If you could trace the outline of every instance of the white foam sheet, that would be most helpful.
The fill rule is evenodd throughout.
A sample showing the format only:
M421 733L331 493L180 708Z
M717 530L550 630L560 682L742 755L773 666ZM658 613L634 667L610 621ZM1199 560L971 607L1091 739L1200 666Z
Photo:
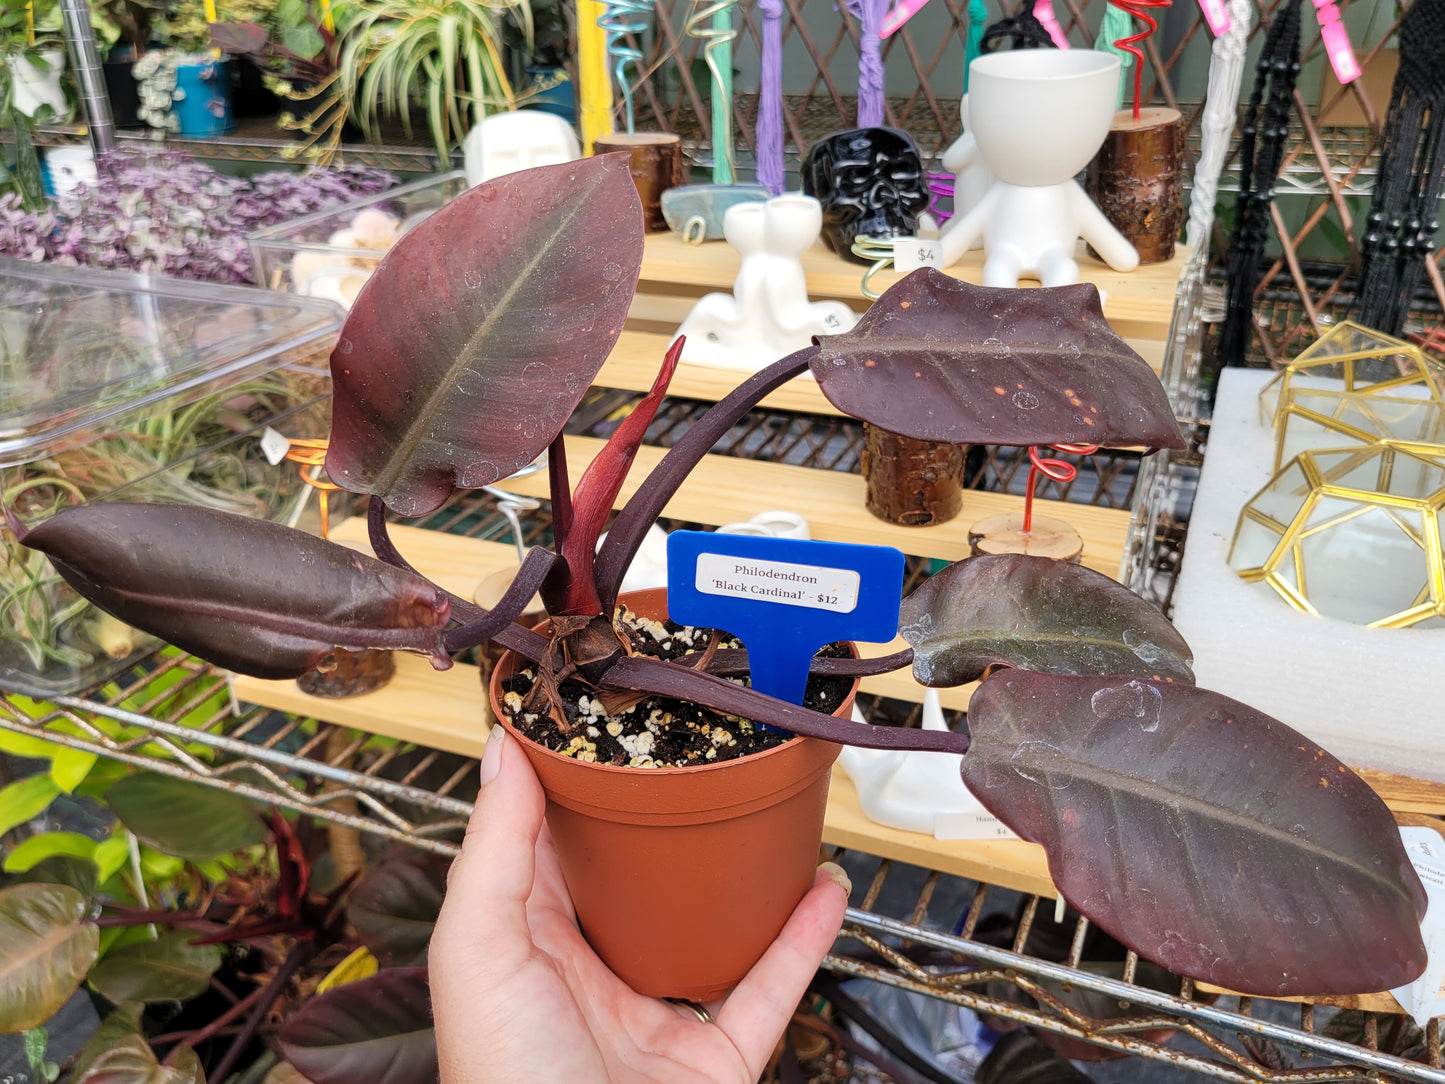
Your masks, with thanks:
M1174 604L1173 621L1194 650L1197 683L1257 707L1297 729L1348 764L1445 783L1445 629L1376 629L1296 612L1263 584L1247 584L1225 563L1242 506L1271 478L1273 430L1260 422L1257 395L1272 373L1228 368L1221 375L1209 442L1191 518Z

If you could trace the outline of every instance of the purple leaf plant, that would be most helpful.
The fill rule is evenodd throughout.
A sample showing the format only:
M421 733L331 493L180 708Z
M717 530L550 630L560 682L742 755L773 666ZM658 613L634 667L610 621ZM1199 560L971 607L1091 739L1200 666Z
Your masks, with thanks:
M1180 447L1183 441L1157 376L1107 325L1092 285L1018 291L971 286L926 268L892 286L852 332L825 338L754 373L698 420L622 506L594 560L597 541L677 358L673 349L654 387L571 490L561 430L621 332L642 267L641 207L623 155L608 155L503 177L467 191L392 247L355 301L331 359L335 398L328 471L340 486L370 496L371 543L380 562L270 524L211 513L193 523L167 507L108 504L62 512L32 529L10 520L23 542L46 553L81 595L209 660L262 676L299 676L339 648L387 647L422 652L444 668L451 654L490 639L553 671L543 687L578 673L598 688L677 697L826 742L962 753L962 772L983 803L1021 835L1045 847L1054 879L1072 905L1141 955L1184 975L1256 995L1345 994L1392 988L1413 980L1426 964L1419 926L1426 899L1385 803L1356 775L1285 724L1194 684L1188 646L1151 605L1107 577L1043 558L981 555L950 566L903 601L902 630L912 648L883 659L815 659L813 671L865 676L911 664L922 684L949 685L980 679L967 734L863 725L783 702L728 679L746 668L741 650L674 662L625 653L612 621L620 583L645 533L714 442L774 388L809 370L839 410L892 431L924 439L1026 445L1085 440L1117 446ZM490 611L436 588L412 570L387 533L385 511L421 516L461 491L494 483L549 450L555 546L531 549L507 595ZM514 623L537 590L553 620L548 637Z
M26 260L233 283L253 282L253 267L245 236L252 231L392 188L397 179L384 171L358 166L298 171L270 171L247 178L228 177L176 150L122 149L101 158L97 183L83 183L60 197L48 211L26 212L15 195L0 197L0 255Z

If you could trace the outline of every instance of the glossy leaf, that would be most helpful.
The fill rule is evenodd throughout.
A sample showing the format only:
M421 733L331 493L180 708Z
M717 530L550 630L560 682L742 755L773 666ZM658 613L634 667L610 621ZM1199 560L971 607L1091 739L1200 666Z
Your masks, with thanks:
M449 862L435 855L409 854L385 861L364 878L350 894L346 914L364 945L386 966L424 965L431 934L441 907Z
M364 1080L371 1084L432 1084L437 1079L438 1065L425 969L386 970L371 978L347 984L311 1000L282 1028L279 1038L284 1057L314 1084L352 1084Z
M1104 677L1069 677L1009 670L985 680L969 704L970 748L961 765L964 779L981 802L1023 837L1046 847L1052 878L1070 903L1128 947L1177 973L1246 993L1271 996L1373 992L1409 983L1427 960L1419 929L1426 895L1405 854L1392 816L1374 791L1335 758L1283 723L1222 695L1190 686Z
M62 791L48 773L24 778L0 788L0 835L39 816Z
M76 1084L205 1084L205 1077L198 1058L192 1050L184 1048L173 1058L173 1064L168 1066L159 1064L155 1053L142 1036L136 1034L121 1039L96 1057L83 1074L76 1077Z
M78 592L117 617L226 668L265 678L295 677L317 666L335 647L404 647L421 651L439 651L435 629L446 623L450 607L435 587L422 578L333 543L269 522L190 506L104 503L68 508L25 533L22 542L47 554L59 572Z
M245 799L216 789L147 772L123 778L106 793L106 802L125 826L145 843L159 851L193 861L203 861L266 841L266 830L253 805Z
M94 898L101 880L96 863L91 859L62 854L56 854L38 861L26 870L23 879L29 883L64 885L74 889L89 901Z
M85 919L90 905L81 893L67 886L50 884L19 884L0 891L0 1033L21 1032L44 1024L75 992L98 952L98 928Z
M331 359L334 399L328 474L343 488L381 496L394 511L411 517L440 507L455 487L475 488L500 480L531 462L547 447L580 401L623 327L640 269L643 237L640 204L625 155L603 156L503 176L463 193L404 235L370 277L350 311Z
M129 944L109 952L91 969L89 984L114 1004L129 1001L147 1002L171 1000L182 1001L198 995L207 989L210 977L220 965L224 951L218 944L194 945L190 943L197 935L186 930L168 930L160 933L157 939Z
M83 1080L91 1065L103 1054L117 1044L139 1033L145 1006L137 1002L119 1004L107 1014L82 1047L70 1068L71 1077L76 1081Z
M97 845L96 841L80 833L64 831L51 831L37 834L15 845L4 855L3 868L6 872L24 873L41 861L52 856L70 856L91 859Z
M899 632L914 648L913 673L921 684L937 687L955 686L976 680L991 666L1000 664L1059 674L1105 674L1193 683L1192 653L1181 636L1156 608L1122 585L1088 568L1046 558L1010 554L978 556L955 563L927 580L902 602Z
M926 267L913 273L886 291L849 333L821 337L810 366L826 397L844 412L895 433L918 439L964 444L1017 445L1083 443L1111 446L1184 447L1162 384L1149 367L1105 322L1096 287L1086 284L1030 290L1001 289L971 285Z
M98 760L98 755L83 750L66 747L61 747L52 758L50 775L63 792L70 794L85 779Z

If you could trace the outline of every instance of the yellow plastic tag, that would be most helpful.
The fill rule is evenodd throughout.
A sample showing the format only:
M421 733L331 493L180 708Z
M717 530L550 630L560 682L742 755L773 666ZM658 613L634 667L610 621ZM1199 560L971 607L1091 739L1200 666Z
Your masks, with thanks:
M323 994L334 988L375 975L379 969L379 961L364 946L359 948L349 955L320 981L316 989L316 994Z

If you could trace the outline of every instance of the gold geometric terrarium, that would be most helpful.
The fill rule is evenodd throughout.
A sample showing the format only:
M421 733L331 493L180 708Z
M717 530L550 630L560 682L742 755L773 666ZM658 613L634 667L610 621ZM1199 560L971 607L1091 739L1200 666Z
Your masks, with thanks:
M1445 447L1411 450L1387 444L1306 451L1294 457L1242 510L1228 562L1246 581L1265 583L1298 610L1376 627L1445 627L1445 551L1442 547L1441 510L1445 505Z
M1275 470L1292 457L1306 449L1389 440L1408 447L1445 444L1445 368L1414 345L1347 321L1334 327L1280 372L1259 394L1263 419L1276 427Z

